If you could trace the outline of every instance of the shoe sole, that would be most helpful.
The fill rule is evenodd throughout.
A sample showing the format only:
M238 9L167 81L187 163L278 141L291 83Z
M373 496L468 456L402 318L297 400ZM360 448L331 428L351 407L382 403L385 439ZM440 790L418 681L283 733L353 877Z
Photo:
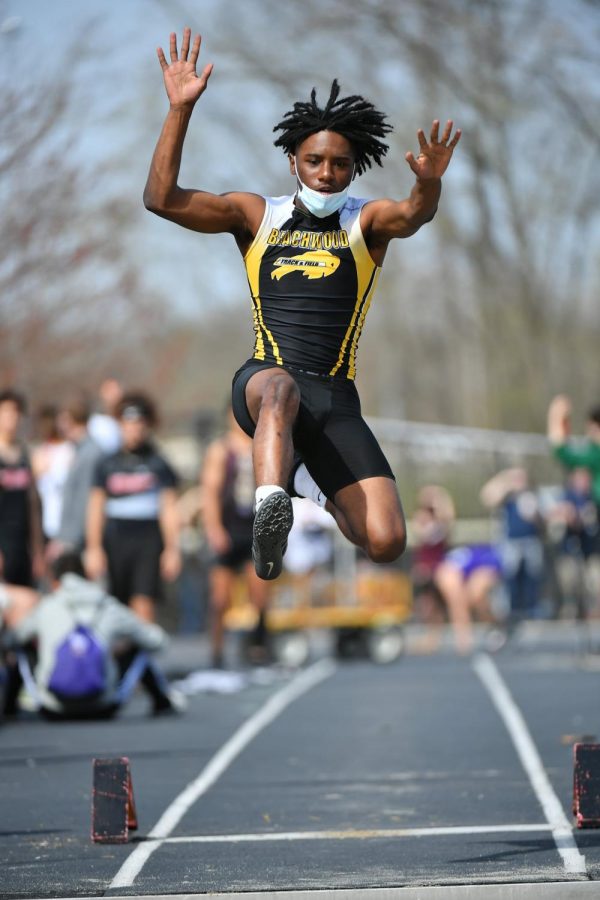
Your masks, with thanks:
M283 555L287 546L287 538L293 523L293 510L290 498L284 491L278 491L265 499L261 504L254 520L252 554L257 576L263 580L274 580L281 574Z

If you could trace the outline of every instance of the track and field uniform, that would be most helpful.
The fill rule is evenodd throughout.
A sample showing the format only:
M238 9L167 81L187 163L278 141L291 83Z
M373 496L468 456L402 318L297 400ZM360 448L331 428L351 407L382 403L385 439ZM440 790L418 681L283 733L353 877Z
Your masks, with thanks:
M361 415L360 401L354 384L358 343L381 268L372 261L360 227L360 212L367 200L349 198L340 211L321 219L294 206L294 197L265 198L265 213L260 228L244 259L252 298L255 339L254 354L233 377L233 411L240 426L252 437L255 427L246 405L245 390L250 377L261 369L280 366L292 375L301 393L301 403L293 434L294 444L312 477L326 496L333 500L337 491L364 478L379 476L393 478L392 471L377 441Z
M0 456L0 548L3 564L3 579L6 583L29 587L33 586L32 563L30 549L30 503L29 494L33 480L29 456L23 447L16 461L10 462Z
M104 546L108 559L109 592L126 605L135 594L157 598L160 590L160 557L163 547L159 521L161 491L177 487L178 478L169 464L150 443L133 452L122 450L99 461L93 485L106 492Z
M231 539L231 548L224 553L215 555L213 561L215 565L237 570L251 559L254 513L254 498L255 486L252 459L251 454L238 454L229 448L227 452L225 478L221 496L221 518L223 526Z

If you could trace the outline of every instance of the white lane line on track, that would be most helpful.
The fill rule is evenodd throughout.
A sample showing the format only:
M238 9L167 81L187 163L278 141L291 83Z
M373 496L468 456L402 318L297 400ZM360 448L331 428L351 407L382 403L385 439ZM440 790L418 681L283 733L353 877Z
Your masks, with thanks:
M199 843L207 844L222 843L285 842L334 840L367 840L392 838L437 837L441 836L491 834L544 832L552 830L552 826L546 823L536 824L494 825L484 826L450 826L398 829L383 829L361 830L264 833L182 836L163 839L161 842L170 844Z
M122 865L109 886L109 890L131 886L152 854L157 850L197 800L211 787L255 737L270 724L293 702L314 687L332 675L336 668L335 664L329 660L321 660L302 672L267 701L264 706L239 727L229 740L219 749L200 773L170 804L148 835L148 840L138 844Z
M523 716L493 660L485 654L478 654L473 661L473 669L488 692L509 733L523 767L528 777L550 827L556 847L563 860L566 872L572 874L586 874L585 856L581 854L574 839L571 825L545 771L542 761Z

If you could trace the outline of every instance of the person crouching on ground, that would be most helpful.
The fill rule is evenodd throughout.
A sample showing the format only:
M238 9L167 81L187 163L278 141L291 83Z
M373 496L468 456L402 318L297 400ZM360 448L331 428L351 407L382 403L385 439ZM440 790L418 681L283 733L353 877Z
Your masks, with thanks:
M37 660L30 680L27 665L21 667L28 689L42 712L53 718L102 718L112 714L128 699L136 685L148 672L152 673L155 689L152 697L154 713L176 710L177 700L157 666L146 654L155 652L165 645L168 636L160 626L145 622L97 585L85 579L81 559L77 553L68 550L51 563L52 592L43 598L30 614L13 628L13 639L22 649L33 642L37 643Z

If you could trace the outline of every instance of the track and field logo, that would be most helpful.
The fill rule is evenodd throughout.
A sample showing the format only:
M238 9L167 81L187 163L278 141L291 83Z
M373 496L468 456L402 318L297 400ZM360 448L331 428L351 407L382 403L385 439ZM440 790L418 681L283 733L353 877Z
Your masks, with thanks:
M298 271L311 280L327 277L336 271L340 263L340 258L325 250L311 251L294 256L281 256L274 261L274 269L271 274L271 278L279 280L291 272Z

